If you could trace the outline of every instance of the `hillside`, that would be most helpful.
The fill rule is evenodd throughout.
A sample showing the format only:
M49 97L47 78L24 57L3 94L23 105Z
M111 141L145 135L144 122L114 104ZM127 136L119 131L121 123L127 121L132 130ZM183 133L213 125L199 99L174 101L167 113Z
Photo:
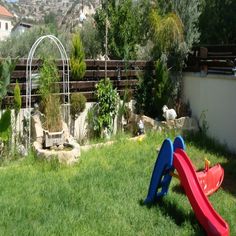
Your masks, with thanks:
M56 15L57 24L63 26L67 29L79 24L79 17L83 8L83 12L85 15L87 17L95 13L95 9L99 6L99 0L40 0L19 0L15 2L9 2L5 0L0 0L0 4L4 6L13 13L16 17L15 21L18 21L19 19L23 19L27 21L41 23L39 22L44 22L44 17L50 14Z

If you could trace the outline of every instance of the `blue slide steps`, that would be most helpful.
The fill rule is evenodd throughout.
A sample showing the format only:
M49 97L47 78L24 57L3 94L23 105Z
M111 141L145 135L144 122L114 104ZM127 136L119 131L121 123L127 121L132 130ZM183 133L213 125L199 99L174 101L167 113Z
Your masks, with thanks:
M147 197L144 201L144 204L150 204L154 202L159 198L167 194L169 186L172 176L170 175L170 171L172 167L173 161L173 147L172 143L170 139L166 139L163 143L157 158L153 171L149 188Z
M157 158L153 171L147 196L143 203L144 204L151 204L153 203L160 198L166 195L168 191L168 190L172 177L170 174L171 171L174 171L173 164L173 152L177 149L181 149L185 150L185 146L183 138L181 136L177 136L179 137L176 137L173 144L172 143L170 139L165 139L163 143Z

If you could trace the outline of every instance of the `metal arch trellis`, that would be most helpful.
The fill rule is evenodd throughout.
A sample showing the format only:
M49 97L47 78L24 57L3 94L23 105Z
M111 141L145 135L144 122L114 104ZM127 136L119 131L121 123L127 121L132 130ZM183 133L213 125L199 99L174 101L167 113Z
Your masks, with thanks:
M66 51L64 47L59 39L53 35L45 35L37 39L31 48L29 53L28 55L26 69L26 115L28 119L29 123L28 126L28 137L26 141L26 146L27 150L29 149L31 140L31 117L30 119L31 113L31 101L32 79L32 61L36 50L39 45L43 40L48 39L52 41L57 47L60 53L63 67L63 102L65 106L63 110L63 119L67 122L68 126L69 126L70 102L69 80L69 62Z

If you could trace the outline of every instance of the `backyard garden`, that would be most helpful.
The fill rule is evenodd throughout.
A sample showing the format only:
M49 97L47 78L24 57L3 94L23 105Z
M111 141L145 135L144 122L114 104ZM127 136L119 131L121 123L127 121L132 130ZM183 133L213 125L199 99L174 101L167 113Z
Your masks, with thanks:
M159 203L150 208L139 204L146 196L153 166L155 162L158 148L166 137L174 137L173 133L158 134L157 132L151 132L141 141L128 141L127 137L121 136L117 137L117 142L112 145L93 149L83 153L79 163L70 167L59 164L57 160L50 161L40 160L33 153L25 159L16 161L2 167L0 172L1 184L0 205L1 211L0 232L5 235L92 235L174 235L203 235L204 232L195 217L190 204L177 179L172 181L168 195ZM219 191L211 196L210 200L216 211L229 223L231 235L236 233L235 223L236 219L235 210L236 193L234 185L236 161L232 161L236 158L225 152L224 148L220 147L213 141L199 135L186 135L187 153L198 169L203 167L205 158L209 159L212 164L221 163L225 171L225 178Z
M193 116L190 104L183 97L183 72L188 71L200 73L205 69L206 58L200 59L207 49L196 45L200 39L199 21L201 13L206 18L205 6L202 1L151 1L141 0L136 2L130 1L118 1L102 2L96 13L79 28L65 34L57 25L38 26L16 38L12 38L0 43L1 54L0 71L0 235L182 235L236 235L236 197L235 178L236 159L234 151L208 135L209 125L206 118L207 109L203 111L199 119ZM232 77L232 65L227 65L227 75ZM202 30L202 40L210 40ZM215 167L220 171L219 177L213 172ZM235 55L233 50L227 58L232 59ZM210 193L206 193L206 189L211 185ZM186 2L190 3L183 12ZM18 41L26 41L23 46ZM207 178L212 174L213 180Z

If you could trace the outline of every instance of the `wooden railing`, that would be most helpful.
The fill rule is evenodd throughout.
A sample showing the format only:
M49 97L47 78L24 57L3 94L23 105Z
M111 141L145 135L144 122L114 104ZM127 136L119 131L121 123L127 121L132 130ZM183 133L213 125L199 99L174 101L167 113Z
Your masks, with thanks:
M197 72L201 72L201 73L206 75L209 74L217 74L232 75L234 74L233 70L236 66L236 45L207 45L203 46L194 48L192 53L190 54L189 55L186 68L185 71Z
M147 69L153 69L153 63L145 61L120 61L112 60L107 62L107 75L111 80L114 86L121 95L124 93L125 89L129 89L132 93L136 86L138 79L138 75L143 73ZM70 76L70 80L69 85L71 93L78 92L83 93L86 97L88 101L94 101L95 99L94 93L95 89L95 85L99 82L98 81L105 77L105 61L90 60L86 60L87 69L83 80L77 81ZM17 64L13 73L11 77L10 91L13 91L17 80L21 90L22 103L22 107L25 107L26 95L26 59L20 59ZM32 63L32 73L38 73L39 68L42 63L41 61L35 59ZM13 100L13 96L12 92L9 92L7 97L3 101L3 106L8 106L12 104ZM32 89L32 104L39 101L38 89ZM60 76L62 74L62 61L57 59L56 63L58 67ZM62 92L63 83L61 80L58 84Z
M234 66L236 69L236 45L218 46L207 46L193 48L192 53L189 54L184 71L189 72L200 72L205 75L210 74L219 74L232 75ZM153 70L153 62L147 61L132 61L110 60L107 63L107 75L111 80L114 86L122 96L126 88L133 92L134 91L138 81L138 76L146 70ZM70 81L69 85L71 93L80 92L84 94L89 102L95 100L94 92L96 83L100 80L105 77L105 61L91 60L86 60L87 69L83 80L77 81L70 77ZM20 59L17 64L11 78L10 90L13 90L17 80L21 88L22 104L23 108L25 106L26 94L26 59ZM3 101L3 106L10 106L13 102L13 95L11 91ZM32 63L32 71L37 73L42 61L34 59ZM38 89L32 89L32 104L39 101ZM62 75L62 63L61 59L56 61L59 70L59 74ZM60 80L59 85L62 91L63 84Z

